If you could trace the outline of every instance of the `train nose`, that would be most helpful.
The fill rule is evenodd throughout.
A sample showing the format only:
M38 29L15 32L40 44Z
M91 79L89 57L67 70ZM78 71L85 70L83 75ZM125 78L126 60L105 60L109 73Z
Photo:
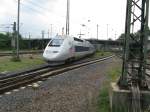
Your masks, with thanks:
M57 56L58 58L59 52L60 51L54 50L45 50L43 54L43 57L47 60L52 60L50 61L56 60Z

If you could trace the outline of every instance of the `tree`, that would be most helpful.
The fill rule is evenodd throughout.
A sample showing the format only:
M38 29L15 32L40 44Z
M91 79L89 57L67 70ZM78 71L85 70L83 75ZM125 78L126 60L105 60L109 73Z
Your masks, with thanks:
M7 34L0 33L0 49L10 49L11 47L11 37Z
M125 35L126 34L122 33L117 40L122 42L124 40L125 36Z
M139 40L140 36L140 29L139 31L135 32L137 33L131 34L131 37L136 38L136 40ZM119 41L123 41L125 37L125 35L126 34L122 33L117 40ZM148 36L150 36L150 29L148 29Z

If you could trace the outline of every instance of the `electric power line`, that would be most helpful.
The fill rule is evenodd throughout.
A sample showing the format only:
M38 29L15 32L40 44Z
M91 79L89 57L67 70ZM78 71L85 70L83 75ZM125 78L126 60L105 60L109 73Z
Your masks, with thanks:
M42 16L47 17L42 13L44 12L39 10L29 6L30 5L25 4L22 2L19 3L25 8L37 13ZM16 0L13 1L18 2ZM35 5L34 4L34 6L35 6Z
M42 16L46 17L42 12L38 10L28 6L28 5L21 3L21 5L25 8L37 13Z
M38 4L32 1L27 2L30 4L24 4L22 1L21 4L29 8L31 10L41 14L41 15L43 15L43 11L46 12L50 13L51 12L50 9L48 9L41 6ZM58 17L64 18L65 16L55 15L56 16ZM33 7L28 6L31 4ZM43 11L40 10L39 9L42 9ZM45 17L48 17L44 15ZM36 8L36 7L38 7ZM34 7L34 8L33 8ZM38 8L38 9L37 8ZM54 15L54 14L53 14Z
M51 11L48 9L43 7L37 3L36 3L32 1L28 1L28 3L32 4L32 5L37 7L41 9L47 11Z

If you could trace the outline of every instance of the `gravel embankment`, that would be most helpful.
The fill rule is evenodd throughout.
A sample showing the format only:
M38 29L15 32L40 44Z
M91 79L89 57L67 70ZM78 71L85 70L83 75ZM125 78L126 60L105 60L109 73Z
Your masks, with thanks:
M62 75L52 77L45 81L41 83L38 84L41 85L37 88L30 87L26 87L26 88L21 90L21 89L17 92L12 92L11 94L7 95L2 95L0 98L0 112L96 112L96 104L97 98L100 92L100 90L106 77L105 76L108 72L111 69L117 67L115 66L120 66L120 60L114 58L106 61L91 65L86 66L75 70L70 71L66 73L60 74Z

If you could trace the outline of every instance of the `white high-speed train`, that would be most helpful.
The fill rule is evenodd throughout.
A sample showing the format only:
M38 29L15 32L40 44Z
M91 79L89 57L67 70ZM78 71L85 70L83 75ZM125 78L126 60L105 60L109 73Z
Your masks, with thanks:
M95 49L93 45L87 41L85 40L74 37L64 35L64 36L57 35L55 38L51 39L49 43L47 45L44 51L43 55L44 59L48 62L64 62L69 61L83 57L91 54L95 52Z

